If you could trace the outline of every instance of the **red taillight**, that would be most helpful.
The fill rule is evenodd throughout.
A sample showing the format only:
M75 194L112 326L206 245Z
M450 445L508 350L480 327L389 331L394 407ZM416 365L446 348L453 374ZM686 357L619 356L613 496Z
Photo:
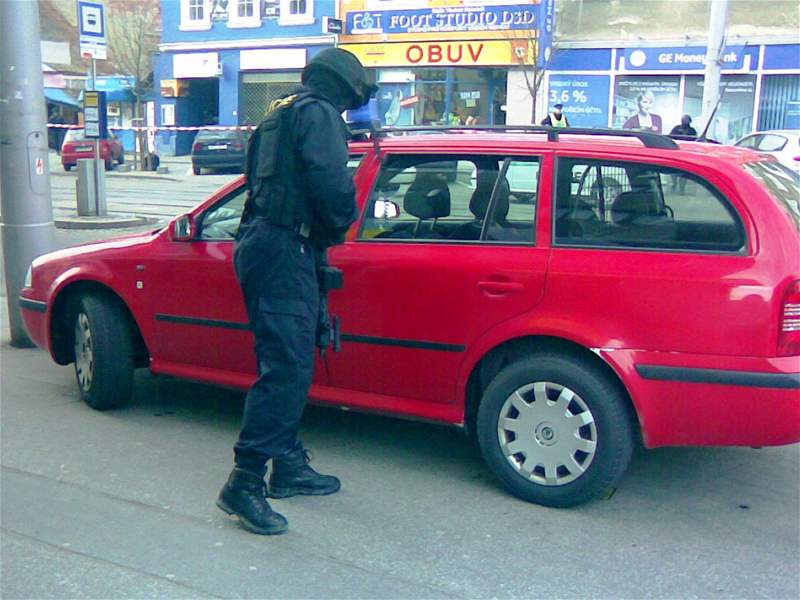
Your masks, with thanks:
M778 345L778 356L789 356L800 355L800 279L789 285L783 299L780 315Z
M202 150L202 144L200 143L195 143L194 146L194 151L197 152Z

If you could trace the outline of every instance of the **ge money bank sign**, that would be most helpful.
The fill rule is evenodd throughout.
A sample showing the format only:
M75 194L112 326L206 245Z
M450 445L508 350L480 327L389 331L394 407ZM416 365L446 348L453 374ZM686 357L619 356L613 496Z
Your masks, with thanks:
M537 60L544 61L549 55L554 25L554 0L519 1L507 0L503 4L472 0L343 0L341 9L345 24L345 33L341 37L342 47L354 52L366 66L474 66L530 64Z

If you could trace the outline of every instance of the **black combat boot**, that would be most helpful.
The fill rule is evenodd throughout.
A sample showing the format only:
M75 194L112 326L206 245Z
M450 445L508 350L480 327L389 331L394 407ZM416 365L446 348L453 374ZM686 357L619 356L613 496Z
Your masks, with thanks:
M297 448L281 456L273 458L273 467L269 482L269 498L284 498L299 495L325 495L337 492L341 488L340 480L334 476L317 473L314 469L309 466L310 457L301 444Z
M262 475L238 467L233 469L226 484L221 491L216 503L219 508L230 515L237 515L244 528L256 534L269 535L284 533L288 528L288 522L282 515L272 510L266 498L266 486Z

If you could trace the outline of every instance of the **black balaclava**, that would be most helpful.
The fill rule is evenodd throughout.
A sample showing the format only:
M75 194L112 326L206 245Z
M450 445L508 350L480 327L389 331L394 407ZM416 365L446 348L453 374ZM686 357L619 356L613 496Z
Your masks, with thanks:
M357 104L357 100L351 90L342 82L340 78L330 71L322 69L318 69L314 71L305 79L304 84L318 94L324 97L334 105L339 112L352 108Z
M302 75L302 82L306 85L330 100L341 110L358 108L365 105L377 90L377 86L368 83L366 70L355 55L339 48L328 48L315 56L304 69Z

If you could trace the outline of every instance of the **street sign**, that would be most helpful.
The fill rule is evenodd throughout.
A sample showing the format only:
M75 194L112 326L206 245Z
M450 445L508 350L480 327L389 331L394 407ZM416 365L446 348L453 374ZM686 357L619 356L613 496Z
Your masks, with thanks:
M106 105L106 92L98 91L84 91L84 118L85 136L88 138L94 138L103 139L108 137Z
M322 20L322 33L339 34L343 34L343 20L325 16Z
M106 6L102 0L77 0L77 8L80 50L83 57L103 60L107 58Z

